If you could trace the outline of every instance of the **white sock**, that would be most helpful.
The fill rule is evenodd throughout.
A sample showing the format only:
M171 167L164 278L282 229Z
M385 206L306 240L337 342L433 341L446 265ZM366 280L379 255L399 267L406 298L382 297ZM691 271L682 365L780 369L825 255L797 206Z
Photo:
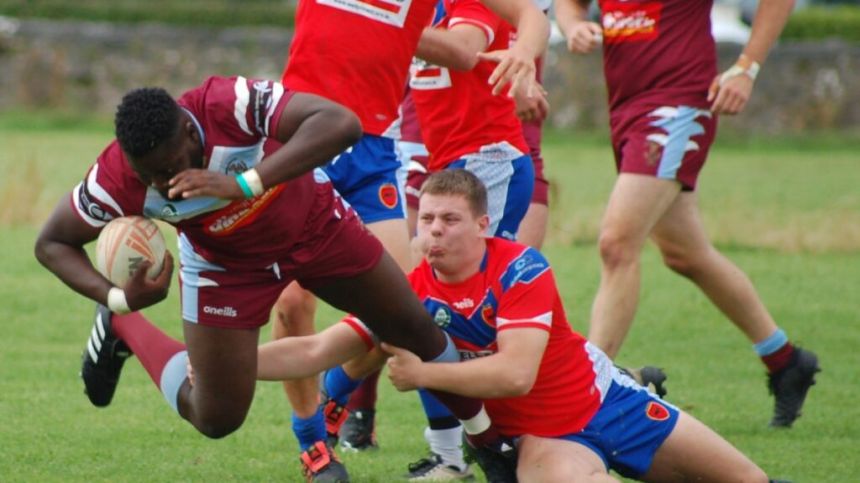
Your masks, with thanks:
M462 471L467 467L461 446L463 426L458 426L453 428L440 430L434 430L428 427L425 428L424 435L433 453L437 454L441 457L443 464L454 466Z

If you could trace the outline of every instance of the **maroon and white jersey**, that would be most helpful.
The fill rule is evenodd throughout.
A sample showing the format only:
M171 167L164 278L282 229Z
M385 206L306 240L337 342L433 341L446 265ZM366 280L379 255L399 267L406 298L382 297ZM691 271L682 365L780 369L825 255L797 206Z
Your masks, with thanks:
M324 220L307 219L312 206L318 200L322 203L331 188L321 179L318 183L313 172L271 188L255 198L234 201L205 197L174 201L163 198L159 192L143 183L132 169L117 141L112 141L100 155L82 182L75 187L70 200L79 217L91 226L100 227L115 217L140 215L170 223L190 242L194 252L209 261L226 267L239 266L246 268L268 265L283 257L307 227ZM238 174L259 164L264 159L264 144L270 144L270 150L279 146L273 138L278 129L278 122L292 95L278 82L236 78L210 77L201 85L185 93L177 102L195 121L204 145L204 164L206 169L230 175Z
M384 136L398 117L398 106L403 97L410 63L422 31L430 23L436 0L301 0L298 5L295 31L282 81L290 90L316 94L337 102L351 109L358 115L365 133Z
M602 19L604 51L604 68L609 94L610 111L614 111L629 103L657 105L686 105L699 108L708 108L707 91L717 72L715 43L711 33L710 16L713 0L600 0Z
M431 64L416 58L411 69L410 86L420 122L422 136L430 154L429 168L431 172L438 171L467 154L485 153L488 159L496 159L501 156L512 160L530 151L522 135L522 127L516 115L513 100L505 95L493 95L488 80L496 66L494 62L480 60L471 71L458 71ZM468 24L479 28L487 37L488 51L508 49L515 36L514 29L477 0L444 0L444 12L433 28L448 29L460 24Z

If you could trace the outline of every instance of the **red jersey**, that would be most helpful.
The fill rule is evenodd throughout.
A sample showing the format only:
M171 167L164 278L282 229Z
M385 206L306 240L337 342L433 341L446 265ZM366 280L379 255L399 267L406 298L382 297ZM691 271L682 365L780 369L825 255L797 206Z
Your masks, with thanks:
M614 111L630 102L658 105L688 105L692 107L708 108L707 91L717 72L715 43L711 33L710 14L714 0L601 0L604 53L604 68L608 88L610 109Z
M429 170L436 171L443 169L449 164L467 154L485 152L492 157L497 156L499 150L508 151L504 155L512 159L530 151L523 137L521 124L515 113L514 101L505 95L492 95L492 87L486 82L497 65L493 62L481 61L470 71L458 71L430 64L416 58L411 69L410 83L423 137L430 155ZM487 51L508 49L515 36L514 29L476 0L444 0L444 16L435 24L435 28L446 29L465 23L476 26L484 32L488 41Z
M593 363L584 338L571 330L565 315L552 272L546 259L535 249L499 238L488 238L486 253L479 272L462 283L446 284L436 279L430 266L424 261L410 274L409 281L436 323L451 336L463 359L467 359L492 355L498 351L496 336L499 331L520 328L535 328L548 331L550 335L534 386L528 394L518 397L484 400L489 417L502 433L511 436L526 434L541 436L555 436L579 432L597 412L609 381L610 364L607 357L595 357L599 362Z
M141 215L170 223L188 239L197 254L214 263L245 268L265 267L282 258L305 230L325 221L325 217L309 216L315 204L321 205L332 198L330 184L315 182L313 172L273 187L257 197L234 201L205 197L171 201L143 183L131 168L117 141L113 141L100 155L82 182L75 187L71 199L74 210L87 224L97 227L118 216ZM280 84L272 81L259 81L237 77L233 78L211 77L198 87L185 93L177 102L197 124L204 147L205 169L233 175L256 166L264 157L264 142L277 132L279 119L292 94Z
M296 25L282 82L292 90L317 94L344 105L354 111L360 119L365 133L383 136L398 116L398 106L403 97L410 63L423 29L430 24L436 0L301 0L296 13Z

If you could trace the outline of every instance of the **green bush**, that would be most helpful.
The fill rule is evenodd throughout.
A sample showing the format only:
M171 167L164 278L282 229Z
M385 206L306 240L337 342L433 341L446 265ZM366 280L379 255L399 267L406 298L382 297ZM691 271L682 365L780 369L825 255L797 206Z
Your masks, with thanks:
M0 5L0 15L5 15L26 18L69 19L129 23L158 22L181 25L217 26L221 27L245 25L262 25L288 27L294 24L294 4L283 0L194 0L179 2L168 0L80 0L76 1L58 0L5 0Z
M793 13L782 35L782 39L811 40L822 40L832 38L838 38L851 41L860 41L860 7L841 6L839 7L812 7L799 10Z

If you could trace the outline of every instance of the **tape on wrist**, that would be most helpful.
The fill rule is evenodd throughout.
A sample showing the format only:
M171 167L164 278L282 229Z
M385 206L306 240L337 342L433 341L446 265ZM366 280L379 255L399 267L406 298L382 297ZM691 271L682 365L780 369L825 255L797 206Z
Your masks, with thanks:
M107 304L108 308L113 312L119 314L126 314L132 312L128 305L124 291L117 287L113 287L108 291Z
M253 196L258 196L264 193L264 189L263 184L261 179L258 173L255 168L251 168L242 173L241 176L247 186L251 192Z
M255 195L242 174L237 174L235 177L236 181L243 193L246 198L251 198Z
M719 84L721 85L730 79L742 75L748 76L751 80L755 81L756 78L760 69L760 65L756 62L753 61L749 67L744 67L738 64L733 65L720 76Z

